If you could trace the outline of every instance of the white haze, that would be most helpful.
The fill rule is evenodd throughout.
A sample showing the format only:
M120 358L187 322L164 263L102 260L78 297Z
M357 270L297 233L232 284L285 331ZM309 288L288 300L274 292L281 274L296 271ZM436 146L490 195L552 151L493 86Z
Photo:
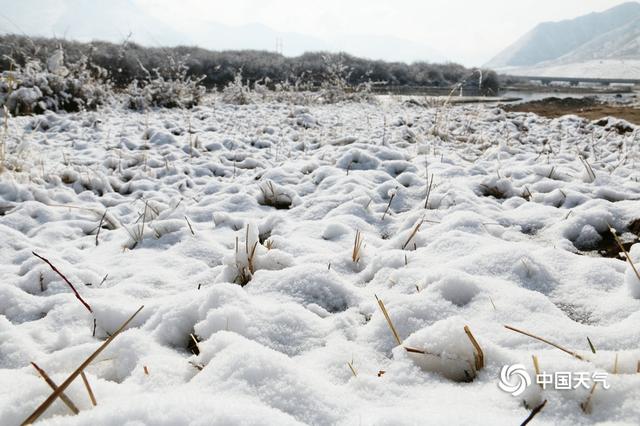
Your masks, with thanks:
M115 0L108 2L84 0L55 0L49 1L25 0L0 0L0 32L23 32L31 35L58 36L82 40L101 39L120 41L131 31L134 40L147 45L195 44L212 49L276 49L276 40L282 40L281 51L287 55L296 55L309 50L343 50L357 55L378 59L410 61L421 60L436 61L449 60L468 65L482 65L503 48L540 22L568 19L587 13L604 10L622 2L618 0L526 0L522 1L490 0L475 2L459 0L435 0L427 2L416 0L356 0L347 2L335 0L310 3L287 0L252 0L225 2L198 0Z

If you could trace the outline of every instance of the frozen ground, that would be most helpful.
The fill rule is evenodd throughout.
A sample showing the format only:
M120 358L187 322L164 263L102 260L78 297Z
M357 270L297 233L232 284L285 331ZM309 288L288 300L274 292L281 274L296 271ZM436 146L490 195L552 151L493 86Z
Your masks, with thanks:
M162 110L145 115L112 108L96 113L14 118L9 121L7 169L0 176L0 425L19 425L51 392L29 363L33 360L59 384L140 305L146 306L130 326L86 369L99 405L93 408L79 378L66 392L81 410L75 417L57 400L41 419L42 425L377 424L520 424L544 398L549 401L533 424L637 424L640 417L640 283L611 243L610 224L625 242L634 243L640 230L640 150L635 128L626 133L571 116L553 120L476 105L437 110L390 100L380 105L360 104L301 107L279 104L239 106L215 104L190 111ZM502 366L520 363L533 375L532 355L537 355L542 372L608 372L610 389L597 388L591 400L591 415L580 410L590 390L542 390L534 383L518 398L497 388ZM587 361L581 361L549 345L503 328L507 323L577 351ZM58 275L31 252L47 258L68 277L95 312L89 313ZM382 299L405 346L422 349L431 355L410 353L398 345L374 297ZM462 327L468 324L484 352L486 367L475 373L473 348ZM357 263L351 259L357 230L364 239ZM594 170L595 180L577 156L582 155ZM425 210L428 175L434 180ZM640 261L640 245L634 245L630 255ZM189 334L200 339L197 350ZM588 336L598 352L589 351Z

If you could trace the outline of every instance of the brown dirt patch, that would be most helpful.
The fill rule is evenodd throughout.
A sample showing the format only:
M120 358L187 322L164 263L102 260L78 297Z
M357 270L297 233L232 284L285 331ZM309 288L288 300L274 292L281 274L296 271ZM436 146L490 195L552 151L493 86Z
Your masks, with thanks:
M508 105L504 106L505 111L524 112L531 112L549 118L554 118L569 114L574 114L590 120L596 120L606 116L610 116L623 119L631 123L640 125L640 109L627 106L618 106L602 103L592 97L578 98L562 98L550 97L550 98L513 105Z

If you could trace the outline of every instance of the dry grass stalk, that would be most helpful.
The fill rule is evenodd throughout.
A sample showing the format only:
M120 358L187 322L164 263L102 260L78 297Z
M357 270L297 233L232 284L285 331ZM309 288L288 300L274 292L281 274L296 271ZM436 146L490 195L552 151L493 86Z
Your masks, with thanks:
M476 372L484 367L484 355L483 351L470 329L466 324L464 330L472 344L474 348L474 356Z
M428 185L426 195L424 207L426 210L428 207L428 202L429 200L434 178L433 174L431 174Z
M93 406L97 406L97 402L94 394L84 371L80 372L81 377Z
M347 364L349 367L354 377L357 377L357 372L354 367L353 364L353 359L351 362L347 362Z
M246 227L245 240L245 251L247 256L248 268L251 275L255 272L254 268L254 264L255 252L258 244L257 240L249 250L249 227L248 223Z
M198 353L196 354L197 356L200 352L199 343L196 337L191 333L190 332L190 336Z
M264 185L260 185L259 188L262 194L263 198L263 204L269 206L273 207L277 209L288 209L291 207L292 201L291 197L288 195L283 193L279 193L271 181L267 181ZM235 168L235 161L234 166Z
M529 415L523 422L520 426L525 426L543 409L547 402L546 398L542 403L533 409Z
M357 229L352 252L352 260L354 263L358 263L361 257L361 252L364 239L361 232Z
M532 359L536 376L540 376L540 369L538 359L536 355L532 355ZM544 388L543 387L542 383L539 383L540 387Z
M632 268L639 281L640 279L640 273L634 264L629 254L618 237L615 230L611 227L609 227L609 229L613 236L620 249L622 250L628 262Z
M136 226L132 231L125 227L125 229L131 238L133 242L127 247L131 250L135 248L139 244L143 242L144 236L144 232L146 224L147 218L147 213L150 207L147 200L145 203L143 212L141 216L137 219L136 224L142 217L142 224Z
M42 377L52 390L56 390L58 386L56 384L48 375L48 374L35 363L31 361L31 364L36 370L41 377ZM77 407L70 399L65 393L61 393L60 398L71 411L74 415L80 413Z
M616 353L615 356L613 370L613 374L618 374L618 353Z
M587 335L587 340L591 350L593 354L596 354L596 350L595 347L589 337Z
M402 247L403 251L408 245L417 233L419 230L421 226L424 221L424 219L421 219L415 226L412 231L408 238L403 245Z
M398 345L402 345L402 341L397 331L392 322L384 304L382 300L375 296L379 306L388 324L388 325L392 332L398 344ZM421 351L422 354L425 351Z
M202 371L204 369L204 365L199 363L196 363L192 361L189 361L189 364L200 371Z
M245 234L245 253L247 257L247 265L245 266L241 264L241 262L236 261L236 266L238 273L234 281L242 286L248 284L251 280L255 271L254 263L258 241L257 241L249 248L249 226L247 224ZM239 244L239 239L236 235L235 246L235 251L237 255L240 249Z
M596 388L598 382L594 382L592 386L588 396L586 400L582 403L580 405L581 408L585 414L590 414L592 410L591 401Z
M491 297L490 295L489 298L489 299L493 307L493 309L497 311L497 309L495 304L492 298Z
M575 352L565 348L557 344L545 339L527 332L507 325L503 326L508 329L535 339L552 346L582 361L586 361L584 357Z
M0 139L0 174L4 171L6 159L6 140L8 133L8 122L10 113L6 105L2 105L4 118L3 125L3 133ZM9 86L12 87L11 81Z
M384 221L385 217L389 210L392 202L395 197L396 193L395 192L391 194L388 204L382 216L381 221Z
M190 221L189 220L187 216L185 215L184 217L187 223L189 228L192 235L195 236L195 233Z
M96 246L100 245L99 244L99 235L105 218L107 214L107 210L106 208L101 218L97 229L95 241Z
M596 178L596 176L594 171L591 165L580 155L578 157L582 163L592 183Z
M80 374L87 366L91 364L108 345L122 332L142 309L145 306L141 306L138 310L115 331L102 345L87 358L83 362L52 394L39 406L35 410L22 424L26 425L34 423L46 410Z
M64 280L71 289L76 297L85 307L89 312L93 313L92 309L88 303L82 298L72 283L67 279L65 275L60 272L49 260L43 257L32 251L32 254L47 263L51 268L55 272Z

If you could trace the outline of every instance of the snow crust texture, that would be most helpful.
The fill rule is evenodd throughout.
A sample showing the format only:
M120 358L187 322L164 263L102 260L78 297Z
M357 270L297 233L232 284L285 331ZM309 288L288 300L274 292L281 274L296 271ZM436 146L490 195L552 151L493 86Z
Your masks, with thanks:
M214 103L191 110L159 110L145 114L110 107L95 113L54 114L10 119L6 163L0 183L0 425L19 425L51 392L29 363L33 360L59 384L142 304L144 309L86 371L99 405L93 408L80 379L65 392L81 411L75 416L57 400L39 421L44 425L377 424L520 424L543 399L549 401L534 421L538 424L637 424L640 417L640 282L615 245L609 227L614 229L636 263L640 260L640 150L636 130L624 133L571 116L553 120L484 106L425 108L391 99L375 103L301 107L277 103L238 106ZM534 376L533 354L543 372L607 372L610 389L595 389L587 415L581 408L591 389L545 390L534 384L517 398L497 388L502 366L521 363ZM49 259L73 283L92 308L92 315L74 296L66 283L31 251ZM547 344L503 328L505 324L536 334L582 355L584 362ZM475 371L474 349L463 327L467 325L484 351L485 367ZM382 300L403 344L399 346L374 296ZM428 354L408 353L402 346L421 349Z

